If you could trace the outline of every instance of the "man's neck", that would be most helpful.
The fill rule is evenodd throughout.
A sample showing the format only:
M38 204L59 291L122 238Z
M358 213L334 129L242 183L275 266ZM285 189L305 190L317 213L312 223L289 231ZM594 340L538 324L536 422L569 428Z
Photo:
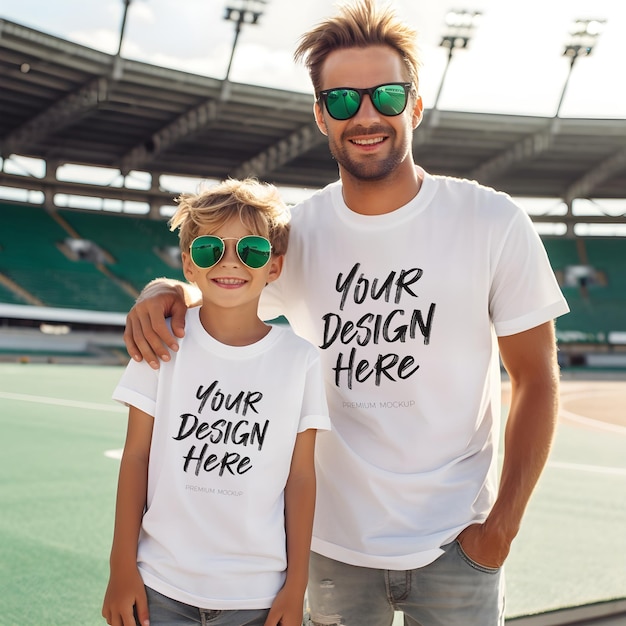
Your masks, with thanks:
M421 187L423 174L421 170L417 168L412 161L398 168L392 175L387 176L384 180L366 181L357 179L343 170L340 171L343 190L344 201L350 210L363 215L380 215L392 212L407 204L416 196Z

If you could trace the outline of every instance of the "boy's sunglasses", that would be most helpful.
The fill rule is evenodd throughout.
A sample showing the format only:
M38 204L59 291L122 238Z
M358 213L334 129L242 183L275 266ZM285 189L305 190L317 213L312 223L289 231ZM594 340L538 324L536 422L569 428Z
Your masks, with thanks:
M381 85L363 89L347 87L343 87L320 91L317 99L323 101L330 116L337 120L346 120L356 115L362 103L365 94L369 95L373 105L377 111L386 116L396 116L401 114L406 108L412 83L388 83Z
M217 264L225 254L225 240L233 239L237 241L236 246L237 255L243 264L252 269L259 269L263 267L269 262L271 254L271 243L267 238L254 235L245 236L239 239L232 237L222 238L211 235L203 235L194 239L190 246L190 256L196 266L203 269L207 269Z

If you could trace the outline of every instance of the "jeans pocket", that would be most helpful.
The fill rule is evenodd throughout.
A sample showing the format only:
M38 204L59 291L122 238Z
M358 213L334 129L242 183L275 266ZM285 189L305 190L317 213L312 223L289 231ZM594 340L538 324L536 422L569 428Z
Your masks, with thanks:
M483 565L475 561L470 557L466 554L458 540L455 541L456 545L457 551L462 560L464 561L475 570L488 574L495 574L499 572L501 568L497 567L496 568Z

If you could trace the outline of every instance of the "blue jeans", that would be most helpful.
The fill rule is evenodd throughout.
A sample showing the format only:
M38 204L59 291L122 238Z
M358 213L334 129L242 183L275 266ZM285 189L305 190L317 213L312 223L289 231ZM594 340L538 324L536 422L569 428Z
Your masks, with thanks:
M470 560L456 541L442 547L445 553L432 563L422 568L403 571L375 569L344 564L314 553L311 554L308 598L310 607L309 624L317 626L392 626L395 610L404 612L404 626L504 626L504 578L502 570L484 567Z
M270 609L248 610L214 610L198 608L169 598L146 586L150 621L150 626L187 626L199 624L203 626L263 626Z

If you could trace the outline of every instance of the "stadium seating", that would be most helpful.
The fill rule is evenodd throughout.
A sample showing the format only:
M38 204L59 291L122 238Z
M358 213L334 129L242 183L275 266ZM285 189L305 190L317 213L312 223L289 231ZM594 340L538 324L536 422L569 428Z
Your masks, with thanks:
M552 266L556 271L560 270L569 265L579 265L581 262L577 248L576 240L563 238L552 238L544 237L543 242L551 262Z
M45 306L74 308L90 310L126 312L132 305L134 297L148 281L160 275L183 280L182 270L167 263L160 251L179 248L177 236L169 230L165 222L132 216L60 209L55 216L41 207L0 204L2 227L0 234L0 272ZM543 237L552 266L562 284L567 267L588 265L596 270L601 280L562 285L562 290L570 305L571 313L556 320L559 337L576 336L590 342L604 342L611 331L626 332L626 239L617 237L574 239ZM69 238L85 240L95 244L106 254L102 263L79 259L73 260L63 253L61 244ZM28 304L24 297L0 282L0 302L12 304Z
M100 272L92 263L70 260L58 246L69 236L45 209L37 207L0 204L0 213L3 225L0 234L0 271L36 299L46 306L112 311L126 311L132 304L132 297Z
M163 276L184 280L182 272L179 268L173 268L162 260L156 252L160 249L178 247L178 236L169 230L165 221L155 221L144 218L121 215L81 212L59 209L59 213L77 233L81 237L92 241L112 256L111 262L107 266L113 275L130 285L138 292L152 279Z
M4 285L0 283L0 302L10 304L28 305L29 303L26 299L22 297Z
M572 285L562 285L562 290L569 304L571 312L556 321L557 331L561 333L574 332L592 342L604 342L612 331L626 332L626 239L615 237L601 238L570 239L558 238L544 238L544 243L553 267L558 277L562 280L566 267L587 265L598 273L598 279L587 281Z
M604 285L593 284L588 287L588 299L592 304L596 318L596 324L602 326L606 332L617 331L626 332L626 240L618 238L590 239L585 242L589 264L602 273L606 280Z
M165 223L153 223L143 219L64 211L60 221L41 207L0 204L0 215L3 226L0 235L0 272L45 306L105 311L125 312L129 309L142 286L152 278L165 275L182 279L181 271L168 266L152 252L153 245L178 244L175 235L168 232ZM73 260L61 251L63 242L73 236L93 241L113 256L113 262L110 267L85 260ZM16 304L29 304L19 295L4 285L0 291L0 302ZM66 222L70 228L63 228Z

